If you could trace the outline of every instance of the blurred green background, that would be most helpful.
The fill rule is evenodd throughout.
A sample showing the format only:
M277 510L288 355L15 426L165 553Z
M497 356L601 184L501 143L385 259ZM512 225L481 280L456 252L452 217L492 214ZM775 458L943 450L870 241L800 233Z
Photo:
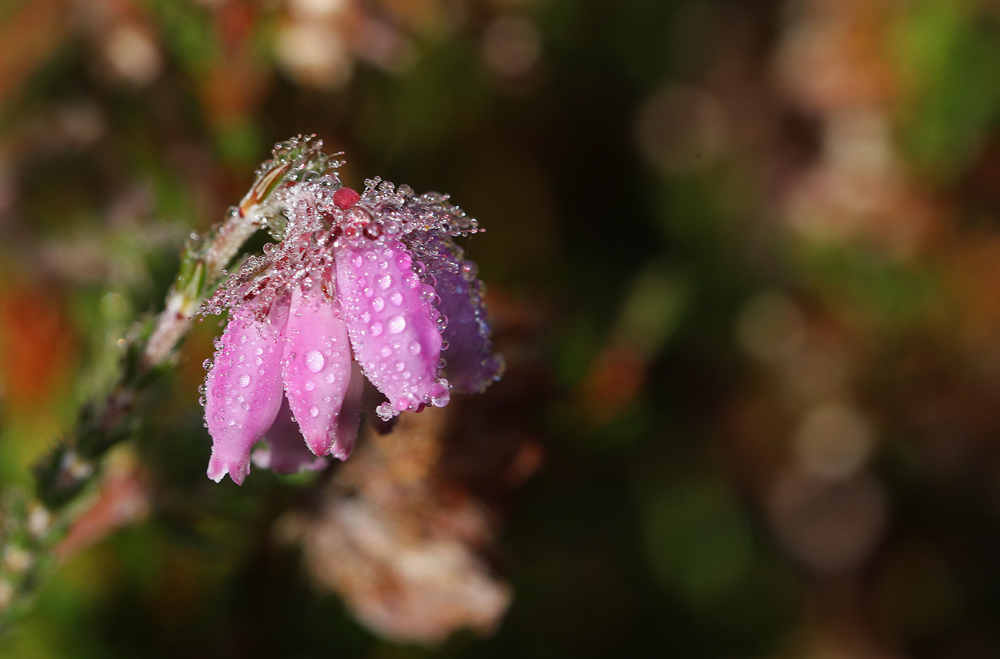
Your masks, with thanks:
M287 527L292 513L311 520L331 476L283 478L255 469L243 488L204 479L210 444L196 399L216 320L199 323L134 440L112 454L105 486L33 612L0 643L0 656L21 658L216 657L446 657L995 658L1000 649L1000 6L989 0L0 0L0 482L30 487L30 466L90 398L99 397L114 380L121 339L139 314L158 311L188 233L208 230L240 199L275 141L316 133L331 151L347 152L341 178L356 189L371 175L447 193L487 230L466 243L485 281L507 377L481 396L455 404L440 456L432 450L429 500L406 514L430 517L456 495L489 524L478 542L454 531L514 598L477 635L443 624L439 643L414 642L391 611L380 627L356 622L356 611L388 589L359 562L360 591L331 584ZM444 613L420 586L429 619Z

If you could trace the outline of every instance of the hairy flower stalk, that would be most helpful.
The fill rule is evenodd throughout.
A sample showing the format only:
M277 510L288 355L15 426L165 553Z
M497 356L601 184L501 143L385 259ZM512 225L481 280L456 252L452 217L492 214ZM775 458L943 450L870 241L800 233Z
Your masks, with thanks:
M358 427L364 376L388 399L376 411L384 421L402 412L447 405L451 390L479 392L500 376L503 362L492 351L482 296L483 286L453 238L478 232L476 223L438 193L415 195L409 187L369 179L362 194L342 186L334 171L315 179L276 189L271 203L283 205L282 227L270 227L278 242L266 245L263 255L248 259L205 305L205 313L231 312L229 323L217 343L204 388L205 419L214 444L207 475L218 482L228 473L236 483L243 483L252 462L284 473L323 467L326 455L345 460L352 449ZM287 417L290 413L301 434L297 443ZM263 438L266 446L252 454L254 445Z

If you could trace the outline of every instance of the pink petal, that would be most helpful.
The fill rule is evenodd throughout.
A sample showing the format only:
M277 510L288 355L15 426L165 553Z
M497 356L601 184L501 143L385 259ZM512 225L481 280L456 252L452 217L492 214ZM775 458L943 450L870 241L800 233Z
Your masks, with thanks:
M359 365L352 361L350 381L340 413L335 419L336 429L335 433L337 438L330 450L330 455L341 460L346 460L349 456L354 447L358 432L364 382L364 376Z
M317 455L326 455L334 445L343 446L346 439L338 435L339 426L337 421L351 378L351 352L346 324L338 316L334 305L316 285L309 292L296 285L293 290L288 321L285 332L283 379L285 391L292 411L310 449Z
M328 459L314 455L307 446L298 425L294 420L286 399L281 407L273 424L264 437L265 446L253 450L252 461L256 466L284 474L294 474L303 471L320 471L328 465Z
M423 404L445 405L448 397L447 383L437 378L441 349L441 333L432 317L435 312L429 300L433 293L411 268L412 256L401 243L384 240L371 241L363 238L352 242L343 237L336 244L337 289L341 307L356 357L368 379L389 399L389 409L379 408L380 417L388 418L406 410L417 410Z
M271 317L262 322L254 319L252 311L247 310L236 312L219 341L212 368L206 379L205 419L214 444L207 475L218 483L228 472L236 484L241 484L249 471L251 449L273 423L282 399L280 374L281 346L281 332L287 311L277 303Z

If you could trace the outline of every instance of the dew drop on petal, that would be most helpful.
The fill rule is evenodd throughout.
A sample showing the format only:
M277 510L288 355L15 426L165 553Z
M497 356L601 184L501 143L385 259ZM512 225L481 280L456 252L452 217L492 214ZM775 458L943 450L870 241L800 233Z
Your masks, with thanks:
M373 310L377 313L383 310L385 306L384 298L380 297L375 297L372 301L371 305Z
M390 302L395 306L401 306L403 299L401 293L397 292L392 293L389 298Z
M383 274L376 279L376 283L378 287L382 290L386 290L391 286L392 282L391 276L387 274Z
M380 354L384 357L388 357L392 355L392 349L387 345L381 349Z
M318 416L319 415L319 411L318 407L314 406L310 407L309 412L310 416L314 418Z
M244 388L250 385L250 377L247 373L239 376L238 381L239 385Z
M406 328L406 321L403 316L397 315L389 319L388 324L388 330L390 334L398 334Z
M370 327L370 332L372 336L380 336L383 332L383 327L382 323L378 322L374 322Z
M447 405L450 398L450 394L447 381L442 379L433 386L430 391L431 399L431 404L437 407L443 407Z
M313 373L317 373L324 368L325 362L323 355L317 350L311 350L306 354L305 358L306 368Z
M411 355L416 356L421 352L421 348L420 344L416 341L412 341L408 346L408 351Z
M304 386L305 390L310 391L314 390L316 386L316 384L311 380L307 380L304 384Z

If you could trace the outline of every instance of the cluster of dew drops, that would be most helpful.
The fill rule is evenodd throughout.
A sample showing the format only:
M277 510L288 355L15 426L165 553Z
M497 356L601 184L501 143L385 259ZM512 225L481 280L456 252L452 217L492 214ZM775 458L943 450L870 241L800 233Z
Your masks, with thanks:
M440 300L433 288L438 284L424 263L433 261L438 267L456 269L469 282L478 301L484 292L475 263L464 259L462 250L450 240L455 236L466 236L480 232L477 222L458 207L448 203L449 195L433 192L418 195L407 185L397 186L378 177L366 180L362 194L342 186L336 171L319 176L305 176L284 184L272 193L268 207L281 209L278 213L258 215L254 220L266 228L277 242L264 244L263 254L247 257L236 272L222 274L228 277L200 308L201 315L221 315L225 310L249 309L258 321L264 321L277 301L286 299L295 284L309 290L318 285L331 301L335 296L335 251L341 238L352 241L361 238L377 243L392 239L395 249L407 255L416 282L422 282L421 295L431 303L431 317L442 332L447 326L448 318L437 310ZM203 383L199 388L199 403L204 407L206 389ZM202 364L208 372L214 366L212 358ZM217 351L223 346L220 338L214 342ZM442 351L448 348L448 341L442 341ZM438 368L446 366L443 357Z

